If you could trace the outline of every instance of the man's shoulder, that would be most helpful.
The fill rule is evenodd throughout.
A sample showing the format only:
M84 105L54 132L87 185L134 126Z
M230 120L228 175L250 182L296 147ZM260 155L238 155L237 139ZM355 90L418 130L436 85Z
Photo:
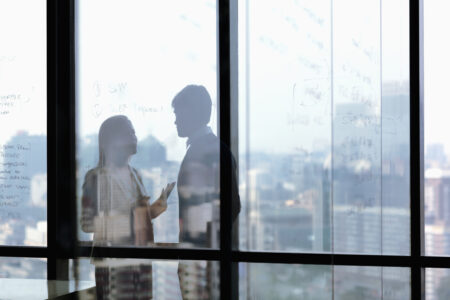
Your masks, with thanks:
M186 156L189 156L190 152L191 154L200 153L215 153L220 154L218 153L222 152L228 155L231 155L231 149L217 137L214 133L210 133L200 138L195 142L197 143L192 144L187 153Z
M199 141L204 142L219 142L219 138L213 133L211 132L203 136L199 139Z
M203 151L209 152L216 149L217 147L217 151L218 151L218 147L220 143L220 141L218 137L213 133L209 133L209 134L203 136L196 139L195 141L190 147L188 152L205 152Z

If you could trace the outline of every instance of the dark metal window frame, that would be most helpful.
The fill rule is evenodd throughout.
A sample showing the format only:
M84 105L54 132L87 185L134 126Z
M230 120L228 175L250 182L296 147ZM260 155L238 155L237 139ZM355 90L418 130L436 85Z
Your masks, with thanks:
M410 54L410 166L411 252L409 256L340 254L325 253L321 254L239 251L232 248L232 213L229 191L231 172L230 168L221 168L221 200L221 222L221 249L203 249L100 247L95 249L92 255L102 257L164 259L183 260L208 260L220 262L221 284L221 299L238 299L238 283L237 264L241 262L258 263L341 265L389 267L408 267L411 271L411 299L424 299L425 289L424 268L450 268L450 257L425 257L424 248L423 203L423 19L423 0L410 0ZM76 240L76 200L75 173L76 169L75 142L75 9L74 0L47 0L47 102L48 190L47 216L48 220L48 247L0 246L0 256L21 257L36 257L47 258L48 279L68 279L68 259L90 256L91 247L79 245ZM237 31L236 23L237 17L237 0L218 0L218 56L219 66L218 87L220 103L220 135L223 142L231 148L232 126L235 126L232 111L236 88L233 76L237 76L233 50L236 45ZM221 163L227 166L226 156L221 156Z

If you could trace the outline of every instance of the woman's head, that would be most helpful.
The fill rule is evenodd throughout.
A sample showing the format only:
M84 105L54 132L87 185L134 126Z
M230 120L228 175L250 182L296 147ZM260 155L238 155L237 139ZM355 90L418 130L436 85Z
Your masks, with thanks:
M105 120L102 124L100 128L98 137L99 141L99 166L103 166L109 163L118 164L127 163L130 156L131 156L137 152L137 140L133 126L130 120L125 115L116 115L118 116L113 116Z

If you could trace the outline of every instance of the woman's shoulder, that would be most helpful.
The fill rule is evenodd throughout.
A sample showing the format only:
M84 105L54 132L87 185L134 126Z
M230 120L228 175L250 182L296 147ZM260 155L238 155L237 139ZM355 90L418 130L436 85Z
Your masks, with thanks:
M135 175L133 177L135 181L137 184L139 191L142 196L148 196L148 194L144 185L143 179L139 171L135 168L131 166L130 167L131 172Z
M98 176L104 173L105 173L105 169L100 167L96 167L87 171L84 178L84 182L86 183L94 181Z
M95 175L99 173L97 172L99 172L101 168L99 167L95 167L90 169L86 172L85 178L86 177L90 177Z
M136 176L138 180L142 182L142 176L140 172L135 168L132 166L130 166L130 169L132 173Z
M139 174L138 168L137 170L135 167L134 167L130 165L130 169L137 174Z

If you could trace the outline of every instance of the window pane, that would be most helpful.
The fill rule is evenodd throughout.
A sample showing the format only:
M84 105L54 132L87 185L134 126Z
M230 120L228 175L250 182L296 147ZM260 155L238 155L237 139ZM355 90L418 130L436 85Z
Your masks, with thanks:
M331 294L331 278L332 266L304 265L265 264L260 263L239 263L239 299L310 299L319 300L332 299Z
M0 257L0 278L23 279L47 279L47 260L43 258L29 258L7 257Z
M159 2L143 1L78 0L76 9L77 141L78 185L80 220L79 236L82 241L91 240L94 231L94 241L114 245L148 245L149 240L158 243L181 243L186 247L218 247L219 206L218 195L219 173L219 144L216 136L217 132L216 2L211 0L192 2L176 0ZM171 183L177 183L165 204L160 197L162 189ZM148 224L147 203L151 203L152 224ZM143 209L136 211L136 206Z
M107 291L117 294L108 294L109 297L135 298L138 294L142 299L146 299L150 294L155 299L175 300L182 299L220 299L220 274L218 262L194 261L171 261L136 259L104 259L94 262L86 258L80 258L75 260L70 260L70 279L76 282L94 282L96 287L86 292L91 293L101 293ZM139 283L130 285L126 276L134 276ZM117 275L106 279L107 274L112 275Z
M47 280L47 258L0 257L0 299L50 299L88 288L95 285L86 281L81 282L58 280Z
M398 299L411 299L410 269L404 268L382 267L365 267L343 266L336 266L334 269L334 289L335 299L349 300L366 299L370 300L373 299L393 300Z
M427 268L429 269L425 269L425 300L440 300L449 299L450 293L450 274L449 269L431 268Z
M239 286L240 299L301 299L324 300L338 299L347 300L372 299L410 299L410 270L406 268L355 267L343 266L298 265L276 264L252 264L240 263L239 268L240 279Z
M450 171L449 157L450 145L450 139L446 129L449 125L448 112L449 105L446 96L448 94L446 76L450 63L448 52L450 48L450 40L445 36L439 36L435 33L450 24L447 18L442 18L446 10L450 8L450 4L444 1L424 1L424 147L425 151L424 166L424 194L425 226L425 250L427 255L450 255L450 231L448 225L450 221Z
M0 299L35 299L41 297L41 299L46 299L48 295L47 292L47 259L43 258L1 257L0 260Z
M408 1L386 1L374 0L362 2L354 0L273 2L275 1L245 1L239 8L240 99L239 103L240 191L243 207L240 219L240 249L289 251L338 252L408 255L409 251L409 27L409 12Z
M44 246L48 243L46 237L47 227L46 207L47 203L47 192L46 113L47 102L46 96L46 0L7 0L0 2L0 39L2 43L0 50L0 205L0 245L15 245Z

